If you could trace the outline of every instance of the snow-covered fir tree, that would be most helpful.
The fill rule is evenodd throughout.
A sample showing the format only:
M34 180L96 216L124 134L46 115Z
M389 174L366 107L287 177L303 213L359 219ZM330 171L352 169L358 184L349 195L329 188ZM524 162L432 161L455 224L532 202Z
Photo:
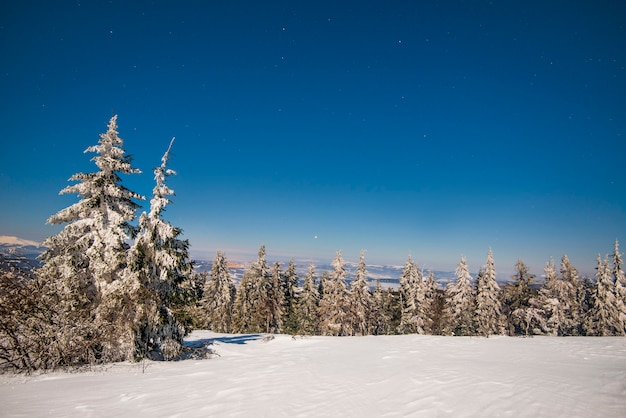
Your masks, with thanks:
M617 322L616 326L618 335L624 335L626 332L626 276L623 270L623 262L621 253L619 251L619 243L617 239L614 244L614 251L611 256L612 262L612 267L611 271L614 289L615 299L615 308L617 312Z
M391 333L391 319L392 303L389 291L383 290L380 280L377 280L377 284L372 296L372 309L370 319L370 326L371 334L376 335L386 335Z
M201 325L216 332L227 333L231 332L231 325L232 315L235 293L235 287L231 278L231 275L226 258L223 252L218 251L209 274L209 279L205 282L201 306L201 315L202 321Z
M233 310L234 314L233 321L233 327L235 332L243 333L246 332L263 332L266 324L266 318L258 314L258 306L260 302L260 284L270 277L270 269L266 259L266 254L265 245L262 244L258 252L257 260L250 265L244 272L242 280L237 290Z
M313 335L318 333L318 316L319 290L315 280L315 268L312 262L309 266L307 274L304 279L302 290L297 303L296 311L297 333L305 335Z
M446 329L446 333L452 335L475 335L474 323L475 290L471 282L472 279L465 257L462 257L455 271L456 281L448 285L446 289L446 308L448 320L448 325Z
M261 276L259 284L257 305L255 311L256 321L262 332L269 333L280 333L282 329L282 322L283 314L282 310L283 302L283 295L281 287L282 273L279 262L275 262L272 267L270 274L265 276Z
M531 300L531 305L543 311L543 315L545 319L545 328L547 334L555 336L573 335L572 331L575 327L572 313L575 302L575 293L570 282L564 279L558 277L554 262L551 258L544 270L545 279L543 284L539 290L537 297Z
M414 333L423 334L425 329L424 305L425 303L425 287L423 281L423 276L416 263L412 259L409 255L399 279L400 284L401 312L400 323L397 330L401 334L409 334Z
M496 273L494 260L492 251L489 249L485 266L479 272L476 283L476 308L475 313L476 329L477 335L487 336L503 333L502 314L501 302L499 298L500 288L496 280Z
M617 307L614 282L612 276L608 258L603 259L599 254L597 258L596 279L595 287L591 295L590 308L585 319L584 326L587 335L602 336L606 336L623 335L624 332Z
M506 318L509 335L522 334L530 327L527 322L527 318L535 318L537 313L528 311L530 309L537 309L530 306L530 299L534 297L536 292L531 287L534 283L535 275L530 273L527 265L519 258L515 267L516 274L512 277L512 281L505 286L503 290L504 301L503 306L503 312Z
M587 309L587 302L589 298L587 290L579 276L577 270L572 264L567 255L562 256L560 266L560 272L561 278L564 282L569 283L569 289L568 293L564 295L562 300L567 300L569 305L569 312L566 327L563 329L564 335L583 335L582 323Z
M297 331L296 314L296 309L297 301L296 296L298 285L298 279L295 262L292 257L282 277L281 282L282 299L283 325L282 332L286 333L293 334Z
M349 294L346 282L347 271L340 251L338 251L331 264L333 270L331 274L327 279L323 276L321 297L319 305L319 310L320 330L323 335L331 335L338 336L351 335L351 327L349 315Z
M424 308L423 313L425 320L425 333L433 335L442 335L444 332L445 323L447 322L447 314L445 308L445 292L440 289L435 277L435 273L430 269L429 272L425 279L424 286L425 291Z
M236 333L259 332L261 331L252 327L252 318L258 294L258 290L255 282L256 278L250 269L246 269L243 274L241 281L236 289L235 297L233 305L233 313L231 325L232 331Z
M166 178L177 173L167 167L174 138L162 158L161 165L154 169L155 186L150 204L150 211L141 215L139 222L139 232L133 245L128 252L128 268L126 274L126 280L117 282L119 284L114 291L116 301L108 308L123 311L126 307L119 302L134 292L133 301L135 313L132 329L136 330L135 351L136 358L145 356L171 358L175 357L181 351L183 338L187 331L179 311L190 302L193 265L189 258L189 242L179 238L182 230L163 219L162 215L167 205L171 203L170 196L174 196L174 191L166 185Z
M370 319L372 307L372 297L367 279L367 271L364 258L365 252L361 249L359 262L355 271L355 277L350 286L350 299L349 301L352 320L352 335L370 335Z
M82 311L90 319L95 330L91 335L99 335L100 347L96 356L104 360L123 360L129 357L129 347L122 347L115 325L122 314L99 309L111 294L113 283L121 279L126 269L127 241L135 236L136 230L131 224L139 206L135 200L144 198L121 185L121 174L137 174L141 172L131 165L132 158L124 152L122 140L117 133L117 116L113 116L109 122L107 131L101 135L98 144L87 148L85 152L92 152L96 154L92 159L98 168L96 172L74 174L69 181L78 182L63 189L60 194L76 194L81 198L78 202L60 211L48 219L49 224L66 224L61 232L46 239L43 244L48 249L40 256L44 264L39 273L42 279L54 282L53 291L59 294L60 309L72 315ZM60 331L59 338L73 338L70 336L62 336Z
M135 236L135 230L130 224L135 218L136 211L139 206L134 200L144 198L122 186L120 174L139 174L141 170L131 167L131 157L122 149L123 143L117 132L117 115L109 121L107 133L101 134L98 144L88 148L84 151L98 154L92 158L99 170L92 173L77 173L69 179L78 183L65 187L59 194L76 194L81 198L78 202L60 211L48 219L48 224L66 224L61 232L46 239L43 244L48 249L40 256L44 263L42 273L51 277L56 277L68 287L68 291L74 295L78 292L90 302L98 301L101 289L119 277L120 272L124 269L126 261L127 240Z

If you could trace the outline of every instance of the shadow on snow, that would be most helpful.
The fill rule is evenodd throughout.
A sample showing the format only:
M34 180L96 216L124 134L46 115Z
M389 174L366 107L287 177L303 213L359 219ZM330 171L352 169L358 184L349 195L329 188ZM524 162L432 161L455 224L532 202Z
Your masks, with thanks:
M217 342L228 344L238 344L240 345L245 344L250 341L254 341L263 338L263 335L259 334L247 334L245 335L226 336L222 337L201 339L189 341L184 342L184 346L193 349L197 348L206 347L213 344Z

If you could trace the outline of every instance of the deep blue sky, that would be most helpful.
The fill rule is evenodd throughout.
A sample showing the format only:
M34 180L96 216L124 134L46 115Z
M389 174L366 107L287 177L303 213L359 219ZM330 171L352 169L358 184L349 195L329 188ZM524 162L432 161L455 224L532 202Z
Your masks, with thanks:
M96 143L113 112L119 115L119 132L142 175L123 179L126 186L149 197L153 171L173 135L176 139L171 167L179 173L168 183L178 193L165 215L174 224L183 228L196 257L211 259L218 248L230 259L250 260L263 242L271 258L329 260L341 248L346 259L356 261L360 249L366 249L369 263L403 264L409 253L424 268L453 269L462 254L476 273L491 246L499 272L510 272L519 256L539 275L550 256L558 262L565 252L582 272L593 273L597 253L610 253L616 237L626 244L626 5L617 1L464 1L415 2L411 1L226 1L184 2L116 1L35 1L3 2L0 6L0 72L2 148L0 155L0 233L39 241L60 229L44 224L49 216L77 200L75 196L57 196L73 173L96 170L84 148Z

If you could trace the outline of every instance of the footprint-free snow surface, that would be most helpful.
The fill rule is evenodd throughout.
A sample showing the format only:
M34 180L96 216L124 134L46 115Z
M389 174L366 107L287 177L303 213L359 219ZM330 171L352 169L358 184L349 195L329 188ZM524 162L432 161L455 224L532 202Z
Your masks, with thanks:
M278 335L273 339L260 335L227 335L195 330L187 339L192 346L209 343L218 355L210 359L167 362L124 363L77 373L55 373L32 376L0 375L0 416L165 417L501 417L626 417L626 338L558 337L515 338L507 337L484 338L423 336L418 335L354 337L296 337Z

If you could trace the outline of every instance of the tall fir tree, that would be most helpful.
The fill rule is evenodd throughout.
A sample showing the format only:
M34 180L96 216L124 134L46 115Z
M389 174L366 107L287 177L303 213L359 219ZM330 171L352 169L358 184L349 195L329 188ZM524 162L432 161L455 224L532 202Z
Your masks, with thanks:
M611 271L614 289L615 299L615 308L617 312L616 324L616 328L617 335L624 335L626 332L626 276L623 270L623 264L622 255L619 251L619 243L617 239L614 244L614 251L611 256L612 262L612 267Z
M535 307L542 310L545 321L545 327L547 335L568 335L568 324L571 308L570 301L568 297L571 292L571 284L559 278L553 261L551 258L544 269L544 274L545 278L536 298L531 300L531 304Z
M43 244L47 249L42 255L43 266L39 272L40 277L53 283L50 291L58 295L59 309L77 320L80 315L90 321L94 330L91 334L98 335L102 343L94 356L106 360L125 360L131 351L127 345L122 347L114 325L122 315L101 308L102 302L110 297L112 284L121 279L126 268L127 241L135 236L137 230L131 225L139 206L135 201L144 198L121 185L121 174L137 174L141 171L131 166L132 159L123 149L123 140L119 137L117 129L117 116L113 116L109 122L107 131L101 135L98 144L87 148L85 152L92 152L97 155L91 159L99 169L95 172L74 174L69 180L78 182L63 189L59 194L76 194L81 198L78 202L60 211L48 219L49 224L66 224L61 232L46 239Z
M586 316L584 326L587 335L602 336L608 336L623 335L624 332L617 307L614 282L612 276L608 256L604 260L599 254L597 258L596 278L596 282L591 295L590 308Z
M370 319L372 312L372 297L367 279L367 270L364 257L366 253L361 249L359 262L355 271L355 277L350 286L350 309L352 320L352 335L370 335Z
M224 333L228 333L232 331L231 323L232 319L235 294L235 287L231 278L231 275L226 258L223 252L218 251L209 274L209 279L205 282L201 306L201 310L202 326L217 332Z
M302 290L297 304L296 311L297 333L305 335L313 335L318 333L318 316L319 294L319 289L315 281L315 268L312 262L309 266L307 274L304 279Z
M296 314L298 279L295 262L292 257L282 277L281 281L283 322L283 328L282 332L292 334L297 332Z
M333 270L330 276L325 280L323 275L322 285L323 289L319 305L319 310L320 330L323 335L329 335L340 336L351 335L351 330L349 315L349 294L346 282L347 271L340 251L338 251L331 264Z
M503 312L505 317L509 335L516 335L524 334L531 327L526 318L535 318L537 313L534 311L537 307L531 307L530 299L534 297L536 292L531 287L534 283L535 275L530 273L527 265L519 258L515 267L516 274L512 277L512 281L507 284L503 290L504 301L503 306Z
M414 333L423 334L425 330L424 306L425 298L425 287L423 281L423 276L416 263L412 259L410 255L406 262L399 279L400 283L401 313L400 323L397 330L401 334L410 334Z
M391 331L391 298L388 291L383 290L380 280L377 280L377 284L372 296L372 307L370 319L370 326L371 334L376 335L388 335Z
M496 280L496 270L492 251L489 249L485 266L479 273L476 282L476 308L475 312L476 330L478 335L486 336L499 334L503 334L502 313L501 302L499 298L500 288Z
M567 327L563 330L566 335L583 335L583 330L582 326L584 317L587 309L588 294L587 290L579 276L577 269L573 265L566 254L561 258L560 269L561 278L564 282L569 283L569 290L567 294L562 297L567 300L570 306L568 322Z
M265 325L265 318L258 311L260 300L260 287L270 276L270 269L266 259L266 253L265 246L263 243L259 249L256 261L251 264L244 272L242 280L237 290L234 307L234 311L233 324L235 332L263 332Z
M425 333L433 335L442 335L444 332L444 328L447 321L447 313L445 307L445 292L440 289L435 277L435 273L430 269L424 284L425 292L424 314L425 322Z
M446 308L448 320L448 325L446 328L446 333L452 335L462 335L460 336L474 335L474 320L475 290L471 282L472 279L469 270L465 257L462 257L455 271L456 281L448 286L446 290L447 301Z
M258 295L257 287L255 281L255 277L250 269L246 269L239 284L236 289L235 297L233 305L232 327L232 331L236 333L259 332L261 331L253 326L252 319L254 312L255 306Z
M154 169L155 186L150 204L150 211L141 215L139 222L139 232L128 254L127 283L116 288L117 302L108 307L122 311L125 307L120 305L119 301L127 297L135 289L137 294L132 298L136 316L133 326L136 330L135 357L152 356L163 357L167 359L175 357L182 349L183 339L191 325L182 314L184 307L192 302L191 292L193 271L193 265L189 258L189 242L179 238L182 230L161 218L166 206L171 203L170 196L174 196L174 191L166 185L166 178L177 173L167 167L174 138L162 158L160 166Z
M280 333L282 329L282 322L283 314L282 310L283 300L283 294L280 284L282 280L282 273L279 262L275 262L272 267L269 275L261 276L259 284L258 297L257 305L255 311L256 322L260 328L262 332L269 333Z

